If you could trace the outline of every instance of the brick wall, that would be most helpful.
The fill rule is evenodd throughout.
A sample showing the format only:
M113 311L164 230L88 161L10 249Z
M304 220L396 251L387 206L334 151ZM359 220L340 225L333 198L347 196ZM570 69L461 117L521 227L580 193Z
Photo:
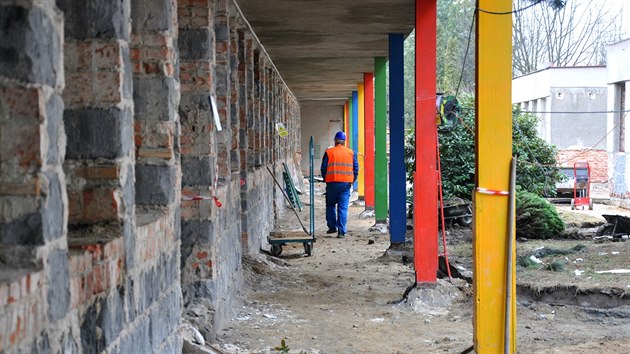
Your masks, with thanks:
M265 167L270 166L279 178L285 161L298 183L296 153L300 145L299 106L232 0L101 0L41 2L18 0L0 6L0 123L4 140L0 147L0 339L0 352L134 353L139 352L169 353L181 351L182 341L176 328L185 316L210 340L232 314L243 279L241 263L244 255L255 255L266 246L266 237L286 205ZM222 130L217 130L209 97L215 97ZM276 134L275 125L281 121L291 133L283 139Z
M609 191L609 177L608 172L609 168L608 159L608 153L604 150L559 150L557 157L558 165L572 167L577 162L588 162L591 169L591 189L594 191Z

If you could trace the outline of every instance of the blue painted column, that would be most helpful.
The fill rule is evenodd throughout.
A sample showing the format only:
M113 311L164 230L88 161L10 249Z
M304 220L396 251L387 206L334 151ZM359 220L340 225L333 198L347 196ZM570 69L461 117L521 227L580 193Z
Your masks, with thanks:
M390 239L391 243L404 243L406 230L406 169L404 159L404 79L403 58L404 54L403 47L403 43L404 39L402 34L389 34L389 81L390 127L390 160L389 171L390 181L389 185L390 207Z
M352 149L358 158L358 98L358 91L352 91ZM353 187L354 191L358 191L358 180L354 182ZM363 171L359 171L359 173L363 173Z

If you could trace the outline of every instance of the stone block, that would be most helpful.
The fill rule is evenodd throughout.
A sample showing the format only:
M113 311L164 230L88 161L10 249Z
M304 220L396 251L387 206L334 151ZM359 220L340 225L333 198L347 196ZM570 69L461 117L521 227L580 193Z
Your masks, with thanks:
M42 245L44 241L42 218L41 212L37 212L28 214L8 222L4 223L0 223L0 243L7 245L7 244L22 245Z
M181 255L182 263L192 252L193 246L200 244L203 245L211 245L216 238L214 225L211 221L203 220L182 220Z
M152 305L155 300L159 297L159 279L161 276L161 274L156 272L155 268L151 268L141 275L141 283L140 281L142 291L141 295L144 299L143 303L147 308Z
M112 353L128 354L129 353L146 353L150 352L151 345L149 320L148 316L140 320L138 324L130 330L130 333L125 336L121 341L118 347L113 349Z
M63 118L64 104L62 98L58 95L52 95L46 103L45 109L46 113L46 123L45 121L46 132L48 136L48 148L46 151L46 162L50 165L56 165L61 164L65 150L65 134L63 122Z
M67 38L86 39L96 38L103 39L119 39L128 40L130 35L131 20L130 15L130 0L111 1L103 0L77 1L69 0L57 0L57 6L64 12L65 18L65 35Z
M24 82L44 84L55 87L57 80L57 76L64 74L61 60L62 42L60 35L61 25L56 23L39 7L26 8L19 6L0 6L0 23L2 27L0 31L0 76Z
M180 29L178 39L180 58L184 60L210 60L213 56L213 41L212 34L207 27L200 29Z
M135 229L133 221L129 220L125 220L123 223L123 233L125 252L125 267L127 272L130 272L134 267L136 263L136 259L135 255L136 249L136 242Z
M122 75L122 98L127 99L132 99L134 90L133 83L133 73L131 63L130 52L129 48L127 44L121 46L121 53L123 62L123 66L121 67Z
M151 342L153 346L152 352L156 353L172 333L175 331L180 318L181 310L181 295L178 289L170 292L162 299L158 306L154 307L150 315L150 326Z
M108 296L100 301L100 312L98 316L98 326L100 327L103 338L103 342L106 347L110 346L116 339L123 328L124 322L124 289L121 287L117 287Z
M57 248L50 251L46 259L46 280L48 292L47 294L48 304L48 321L53 322L64 317L68 311L70 303L70 281L67 250Z
M134 92L133 95L136 119L144 119L155 122L160 121L174 121L175 117L176 99L176 92L173 78L165 77L135 77L133 81Z
M146 205L167 205L172 203L175 197L176 179L176 174L175 167L171 165L136 165L136 181L135 185L136 203Z
M67 137L66 159L94 159L99 158L114 159L130 155L133 143L132 113L129 109L110 108L106 109L96 108L82 108L84 109L65 110L64 115L64 124Z
M192 282L182 289L184 295L184 299L190 301L190 299L204 299L212 303L212 302L216 301L219 296L216 290L216 283L212 280L197 280L199 281Z
M43 228L42 230L45 240L52 241L62 237L64 234L64 226L67 221L65 214L66 207L63 202L63 196L66 187L64 182L56 172L47 172L45 175L48 181L48 190L45 203L42 209L42 220Z
M135 0L131 2L131 7L132 29L134 33L143 33L149 31L168 31L173 29L173 11L177 11L173 7L173 1L168 0Z
M215 157L209 156L184 156L181 158L182 174L182 186L213 186L215 175Z

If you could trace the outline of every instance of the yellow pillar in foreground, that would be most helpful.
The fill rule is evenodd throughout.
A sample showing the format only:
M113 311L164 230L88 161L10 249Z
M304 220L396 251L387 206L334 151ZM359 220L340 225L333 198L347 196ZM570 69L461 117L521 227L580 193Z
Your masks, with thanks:
M357 156L359 165L358 186L358 195L360 199L363 199L365 194L365 175L364 171L365 161L365 129L364 131L365 126L364 97L364 84L360 83L362 84L358 84L358 156Z
M484 11L499 13L512 11L512 0L477 0L477 45L476 56L477 62L476 83L476 187L499 191L508 191L512 145L512 113L511 109L512 51L511 39L512 27L512 14L491 14ZM506 300L507 290L511 293L511 313L508 330L510 348L508 352L513 354L516 350L516 305L515 266L512 262L512 289L506 289L506 277L508 238L508 196L484 194L476 190L474 194L473 254L474 270L474 343L476 353L503 353L506 334L505 326Z

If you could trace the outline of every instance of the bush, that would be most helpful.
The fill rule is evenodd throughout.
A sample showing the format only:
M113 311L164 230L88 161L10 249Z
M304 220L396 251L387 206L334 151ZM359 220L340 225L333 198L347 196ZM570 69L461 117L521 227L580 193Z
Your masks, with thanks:
M464 124L459 124L453 127L439 127L438 131L440 143L440 153L444 198L459 197L465 199L470 199L474 188L475 172L475 144L474 140L475 120L474 96L462 95L458 98L462 111L460 117ZM555 195L555 184L562 180L562 175L556 166L556 148L537 136L536 128L539 120L536 116L523 113L518 107L514 105L513 116L513 154L518 156L518 161L516 181L517 185L540 196L551 197ZM405 152L408 182L412 180L412 174L415 167L415 137L414 128L406 130L405 141Z
M554 206L546 200L533 193L521 190L517 190L516 201L516 236L529 239L547 239L555 236L561 233L565 228L565 224L560 218Z

